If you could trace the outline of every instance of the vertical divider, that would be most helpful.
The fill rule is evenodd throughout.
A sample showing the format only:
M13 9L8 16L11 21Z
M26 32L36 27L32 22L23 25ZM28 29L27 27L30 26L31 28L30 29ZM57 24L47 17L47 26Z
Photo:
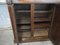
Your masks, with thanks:
M34 4L31 4L31 35L33 39L34 31Z

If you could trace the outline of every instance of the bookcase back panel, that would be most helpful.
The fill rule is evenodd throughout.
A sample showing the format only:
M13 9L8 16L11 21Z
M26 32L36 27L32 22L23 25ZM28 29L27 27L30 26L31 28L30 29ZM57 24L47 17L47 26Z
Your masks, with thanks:
M35 17L38 18L49 18L50 17L52 13L35 13Z
M15 4L14 6L16 10L30 10L31 8L30 9L30 4Z
M53 6L55 4L36 4L35 9L36 10L38 11L43 10L50 10Z

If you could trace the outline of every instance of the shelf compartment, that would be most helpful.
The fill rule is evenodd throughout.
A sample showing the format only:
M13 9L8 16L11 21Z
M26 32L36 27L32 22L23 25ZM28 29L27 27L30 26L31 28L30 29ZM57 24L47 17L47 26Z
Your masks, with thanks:
M29 25L17 25L17 28L20 29L31 29L31 26Z
M52 7L53 9L53 4L35 4L35 10L39 10L37 11L42 10L51 10Z
M23 38L26 37L24 38L31 37L31 32L19 32L18 35L19 37Z
M17 24L17 30L18 32L22 32L26 31L24 32L31 31L31 26L29 25L20 25L18 26Z
M14 4L14 9L17 10L30 10L31 8L30 9L31 5L29 4Z
M48 18L52 16L52 13L37 13L39 12L35 13L34 17L37 18Z
M38 37L41 36L39 37L48 36L48 30L42 30L38 31L35 31L34 33L34 37Z
M33 26L36 28L49 28L50 26L50 24L48 23L38 23Z
M17 13L16 11L16 19L30 19L31 15L31 13L29 12L21 12Z
M52 19L46 18L34 18L34 22L50 22L51 20Z
M31 23L30 19L17 19L16 22L18 24L31 24Z

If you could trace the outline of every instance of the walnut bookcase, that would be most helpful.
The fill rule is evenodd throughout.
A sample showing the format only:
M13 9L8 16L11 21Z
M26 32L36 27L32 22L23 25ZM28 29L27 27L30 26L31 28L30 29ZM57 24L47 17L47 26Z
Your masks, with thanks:
M53 18L54 14L53 16L54 12L54 4L40 4L36 3L38 4L34 3L32 4L28 3L30 4L26 3L19 3L21 4L16 4L10 5L9 9L10 8L9 12L10 11L11 18L12 22L14 28L13 29L15 40L16 41L17 40L19 42L26 42L37 41L44 40L48 40L48 32L51 28L51 26ZM12 15L13 15L13 16L12 17Z

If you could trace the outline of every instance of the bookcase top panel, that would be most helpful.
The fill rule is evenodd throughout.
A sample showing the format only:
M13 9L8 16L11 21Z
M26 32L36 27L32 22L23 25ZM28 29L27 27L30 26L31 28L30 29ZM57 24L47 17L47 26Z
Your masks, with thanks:
M15 3L60 3L60 0L12 0L14 4Z

